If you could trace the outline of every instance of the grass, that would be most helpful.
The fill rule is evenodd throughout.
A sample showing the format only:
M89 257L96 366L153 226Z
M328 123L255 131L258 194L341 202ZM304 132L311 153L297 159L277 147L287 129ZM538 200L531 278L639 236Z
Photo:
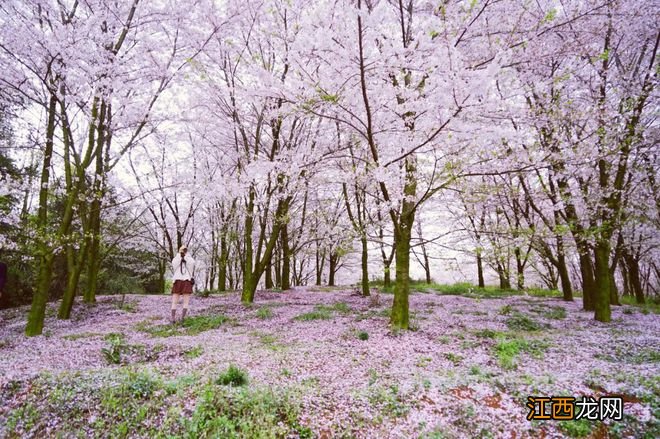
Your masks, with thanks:
M73 341L81 339L98 337L104 335L100 333L90 332L82 332L84 333L71 334L63 336L62 339L67 340Z
M528 288L522 291L511 289L503 289L493 286L487 286L481 288L467 282L462 282L451 284L428 283L424 280L416 280L410 279L410 290L420 292L431 292L443 295L457 295L476 298L498 298L525 294L537 297L561 297L562 295L560 291L537 288ZM380 291L392 294L394 291L394 280L389 287L384 287L383 280L370 281L370 286L378 288Z
M593 428L594 422L584 419L574 420L561 422L559 425L559 429L570 437L573 438L580 438L589 436Z
M646 303L642 304L637 303L635 297L631 296L620 296L619 300L622 305L626 305L634 307L644 314L660 314L660 299L656 298L646 298Z
M108 365L113 365L146 362L157 360L159 354L163 349L163 345L157 345L150 347L140 344L127 344L124 333L110 333L105 336L105 340L108 342L108 346L101 349L104 359Z
M353 311L346 303L342 302L338 302L331 305L316 305L313 311L306 313L301 314L295 317L294 320L299 321L328 320L332 318L335 312L346 315Z
M368 332L364 331L359 331L357 337L360 340L365 341L369 339L369 335Z
M617 346L612 349L612 347L605 345L603 353L596 354L596 357L613 363L634 364L649 364L660 363L660 350L652 348L644 348L636 349L632 347L623 347Z
M231 386L237 387L246 385L248 381L248 377L247 373L238 367L234 365L230 365L227 370L222 373L216 380L215 383L220 385Z
M200 383L199 377L187 375L170 381L154 371L124 368L107 372L79 372L56 375L42 375L20 384L22 399L7 412L4 433L11 437L182 437L186 438L205 437L252 438L289 437L312 438L314 433L300 422L299 394L287 388L264 388L232 387L211 382ZM184 413L182 408L191 404L190 410Z
M184 356L189 359L192 359L200 357L203 354L204 350L202 346L200 344L196 346L188 349L184 351Z
M560 306L552 306L551 308L541 314L548 319L557 320L561 320L566 318L566 309Z
M494 347L495 354L501 367L508 370L512 370L517 368L517 356L523 352L527 353L536 358L541 358L549 346L547 342L540 340L531 340L529 341L518 338L510 338L504 337L502 338L498 338L498 340Z
M220 326L233 321L224 315L201 315L186 318L182 324L174 325L169 324L161 325L153 325L149 320L141 322L136 325L136 329L149 334L154 337L165 337L186 335L189 336L196 335L203 332L219 328Z
M445 353L444 356L447 360L451 362L454 366L457 366L462 362L463 358L462 356L457 354L451 353Z
M315 310L310 312L301 314L295 317L294 320L299 321L327 320L331 319L333 316L331 312L324 310Z
M524 314L517 312L513 312L510 317L506 319L506 324L509 329L515 331L537 331L542 330L544 326L534 320L530 317Z
M371 405L379 410L385 416L394 418L403 417L407 415L410 409L410 407L405 403L406 399L405 395L401 394L397 385L391 384L393 385L386 386L378 384L370 385L367 394L367 398Z
M312 431L299 422L300 407L295 398L291 393L284 390L274 389L256 389L242 388L230 391L211 385L205 387L189 420L185 420L184 437L268 438L283 437L299 437L305 439L313 437Z
M273 315L272 309L269 307L262 307L257 310L256 314L257 318L264 320L267 319L271 318Z

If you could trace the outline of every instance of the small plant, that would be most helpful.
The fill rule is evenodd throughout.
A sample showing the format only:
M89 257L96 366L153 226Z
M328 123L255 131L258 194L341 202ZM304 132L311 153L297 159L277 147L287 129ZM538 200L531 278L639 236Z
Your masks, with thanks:
M538 340L528 341L516 338L512 339L500 339L495 346L495 352L501 366L505 369L513 369L517 368L515 360L517 356L520 352L526 352L536 358L541 358L548 347L548 343L543 341Z
M109 347L100 349L102 352L105 359L108 364L119 364L121 361L121 355L122 351L126 348L125 337L123 334L117 333L110 333L106 335L105 340L109 342Z
M592 429L592 422L585 419L578 420L574 420L562 422L560 423L559 428L570 437L576 438L587 437L591 433Z
M502 315L509 315L512 311L513 310L511 305L505 305L499 310L499 314Z
M428 357L421 357L417 360L416 365L417 367L421 368L425 368L432 362L432 358Z
M295 317L294 320L299 321L327 320L332 319L332 313L326 309L316 309L310 312L301 314Z
M196 290L195 292L196 297L207 298L213 293L213 290L208 289L205 289L201 290Z
M129 373L125 383L127 392L133 397L143 399L149 398L163 385L160 381L149 374L145 372L140 373Z
M365 341L369 339L369 335L368 332L364 331L360 331L357 336L359 340Z
M446 359L453 363L454 366L457 366L463 359L463 357L457 354L451 353L445 353L444 356Z
M126 298L126 294L124 292L121 297L121 300L117 303L115 303L115 308L119 309L120 310L128 312L133 313L137 312L138 310L137 302L129 300L127 302Z
M502 333L498 331L496 331L489 329L485 329L475 332L475 336L479 338L486 338L493 339L497 337L502 335Z
M525 331L537 331L542 329L542 325L537 322L529 317L523 314L519 313L515 313L506 320L506 325L510 330Z
M553 306L548 310L543 313L543 316L549 319L556 320L561 320L566 318L566 311L563 307L559 306Z
M196 335L203 332L217 328L231 321L228 317L219 314L217 315L203 315L190 317L186 318L180 326L174 326L170 324L162 325L152 325L150 321L146 320L137 324L136 329L142 332L146 332L155 337L165 337L185 335Z
M202 355L204 350L202 346L201 345L197 345L196 347L190 348L185 351L184 352L185 357L189 359L192 359L197 358Z
M247 373L238 367L233 365L230 365L227 370L220 375L216 381L216 384L227 385L236 387L246 385L248 380Z
M258 318L263 320L271 318L273 315L272 311L270 307L262 307L257 310L256 315Z

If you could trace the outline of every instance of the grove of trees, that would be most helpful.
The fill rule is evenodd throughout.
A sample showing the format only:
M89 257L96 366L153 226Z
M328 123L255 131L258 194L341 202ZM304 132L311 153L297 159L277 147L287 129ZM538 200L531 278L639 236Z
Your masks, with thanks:
M59 299L58 319L71 319L77 299L92 304L100 292L165 292L169 260L186 243L202 266L198 287L209 290L240 290L242 302L253 303L260 287L286 290L296 285L341 283L335 276L353 258L359 259L360 294L370 295L369 281L378 278L394 285L391 327L408 330L411 265L420 264L431 282L431 261L453 251L475 266L471 279L484 288L488 276L497 276L500 288L525 290L533 281L558 290L568 302L577 294L597 321L608 322L623 293L641 302L657 298L660 285L660 210L658 97L660 3L646 0L574 0L523 2L511 0L338 0L334 1L272 0L212 1L4 0L0 7L0 259L10 262L11 278L2 306L31 302L26 335L42 334L47 301Z

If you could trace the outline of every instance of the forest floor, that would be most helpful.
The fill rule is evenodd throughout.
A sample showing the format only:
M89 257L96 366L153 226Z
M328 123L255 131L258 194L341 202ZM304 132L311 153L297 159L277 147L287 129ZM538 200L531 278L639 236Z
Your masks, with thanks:
M579 301L568 303L556 298L527 296L443 295L430 292L410 295L412 331L392 332L388 324L392 295L380 293L378 298L363 298L350 291L309 287L282 292L258 292L253 307L242 306L238 292L191 299L191 311L184 325L168 326L169 296L101 296L95 306L77 305L72 321L57 321L55 304L49 304L44 335L27 339L23 334L27 308L0 311L0 437L340 437L399 438L530 437L660 437L660 316L646 309L630 306L614 307L611 324L595 322L591 313L582 311ZM614 396L624 398L622 420L528 421L527 396Z

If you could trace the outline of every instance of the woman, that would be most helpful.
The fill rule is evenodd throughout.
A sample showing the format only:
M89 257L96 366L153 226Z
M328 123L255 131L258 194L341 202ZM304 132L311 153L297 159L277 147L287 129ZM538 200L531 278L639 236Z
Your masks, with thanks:
M187 252L187 247L183 246L179 249L179 253L172 261L173 280L174 282L172 289L171 316L170 321L173 325L176 321L176 315L177 305L179 301L179 296L183 295L183 305L181 321L182 323L188 311L189 300L193 290L194 278L194 268L195 262L192 257L186 256Z

